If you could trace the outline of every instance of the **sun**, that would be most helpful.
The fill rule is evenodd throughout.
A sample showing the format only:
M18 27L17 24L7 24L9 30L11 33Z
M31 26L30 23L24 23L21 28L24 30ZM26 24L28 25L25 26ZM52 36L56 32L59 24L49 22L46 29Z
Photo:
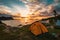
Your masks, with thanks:
M28 10L21 10L21 17L27 17L27 16L29 12Z

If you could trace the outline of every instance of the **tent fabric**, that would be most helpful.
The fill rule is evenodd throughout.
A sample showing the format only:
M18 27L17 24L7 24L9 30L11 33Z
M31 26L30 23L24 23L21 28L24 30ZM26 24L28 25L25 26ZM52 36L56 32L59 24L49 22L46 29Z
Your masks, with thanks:
M36 36L41 34L44 33L48 32L47 28L41 23L40 22L36 22L32 24L29 28L30 31L35 35L36 35Z

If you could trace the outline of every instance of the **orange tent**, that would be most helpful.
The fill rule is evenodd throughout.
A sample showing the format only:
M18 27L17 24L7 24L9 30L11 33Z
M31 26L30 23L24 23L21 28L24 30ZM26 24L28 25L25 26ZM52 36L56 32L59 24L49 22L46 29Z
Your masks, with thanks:
M47 28L41 23L40 22L36 22L32 24L29 28L30 31L35 35L36 35L36 36L41 34L44 33L48 32Z

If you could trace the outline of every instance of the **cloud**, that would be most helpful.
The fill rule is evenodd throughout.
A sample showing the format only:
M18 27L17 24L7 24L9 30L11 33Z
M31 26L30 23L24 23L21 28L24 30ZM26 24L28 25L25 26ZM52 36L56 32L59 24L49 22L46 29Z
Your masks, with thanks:
M55 4L56 3L60 2L60 0L54 0Z
M55 10L58 12L60 12L60 0L54 0L54 3L51 5L55 6Z
M33 1L29 0L27 1L27 0L21 0L22 2L25 3L26 8L29 10L29 13L28 13L29 14L27 19L25 19L25 22L30 23L31 21L33 22L33 21L40 20L40 19L43 19L42 17L46 16L47 17L47 16L52 16L52 13L51 13L53 10L54 9L54 6L50 4L50 5L47 5L45 1L32 0ZM43 16L41 17L41 16ZM31 19L31 20L30 20ZM28 20L28 21L27 21Z
M13 8L15 13L20 13L22 17L23 16L26 16L28 13L29 12L27 8L26 7L22 7L18 5L12 5L12 10Z
M17 13L20 13L22 17L23 16L23 17L26 17L27 16L27 18L21 18L21 20L20 21L24 21L22 22L22 25L23 23L28 22L29 23L37 20L44 19L42 17L44 17L45 18L45 15L47 18L48 16L52 16L54 14L52 13L54 9L55 6L58 5L58 1L54 0L54 2L52 4L48 5L46 3L45 1L43 1L42 2L37 0L33 0L33 1L29 0L28 1L27 0L19 0L22 1L23 3L25 3L25 7L21 7L20 5L14 5L14 4L11 4L11 6L12 8L9 7L7 6L2 6L3 7L3 9L0 9L0 10L7 10L8 13L10 11L15 14L16 13L17 14ZM41 16L42 16L42 17Z
M9 6L0 5L0 13L11 13L11 11L12 13L11 8L7 7Z

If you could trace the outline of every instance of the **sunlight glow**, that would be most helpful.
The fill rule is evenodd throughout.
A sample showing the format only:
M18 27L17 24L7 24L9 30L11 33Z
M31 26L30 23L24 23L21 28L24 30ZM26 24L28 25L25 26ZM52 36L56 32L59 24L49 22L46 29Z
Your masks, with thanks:
M22 10L20 10L21 17L27 17L27 16L29 12L28 10L24 9Z

